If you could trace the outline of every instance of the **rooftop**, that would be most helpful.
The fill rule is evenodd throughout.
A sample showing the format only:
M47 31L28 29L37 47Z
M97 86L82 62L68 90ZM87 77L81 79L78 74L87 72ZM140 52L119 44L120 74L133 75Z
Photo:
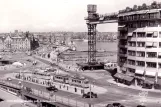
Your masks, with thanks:
M119 14L125 13L134 12L134 13L138 11L145 11L154 10L152 9L156 10L161 9L161 3L158 3L155 1L150 4L152 5L146 5L148 4L144 3L141 5L140 6L134 5L133 8L127 7L126 8L126 9L121 10L120 9Z

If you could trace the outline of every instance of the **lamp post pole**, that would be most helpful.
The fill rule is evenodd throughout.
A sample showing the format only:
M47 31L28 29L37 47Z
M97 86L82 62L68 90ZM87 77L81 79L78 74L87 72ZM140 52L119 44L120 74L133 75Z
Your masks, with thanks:
M89 107L91 107L91 81L90 84L90 102Z

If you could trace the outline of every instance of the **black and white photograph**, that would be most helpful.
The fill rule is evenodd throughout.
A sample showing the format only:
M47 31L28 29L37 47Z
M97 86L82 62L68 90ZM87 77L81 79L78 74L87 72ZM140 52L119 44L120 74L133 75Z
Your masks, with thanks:
M161 107L161 0L78 0L0 0L0 107Z

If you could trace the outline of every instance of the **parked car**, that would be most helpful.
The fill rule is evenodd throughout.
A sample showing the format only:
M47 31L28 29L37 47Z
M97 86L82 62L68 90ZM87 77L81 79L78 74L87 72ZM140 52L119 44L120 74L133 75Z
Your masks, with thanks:
M91 98L97 98L97 94L96 94L92 92L88 92L87 94L83 94L82 98L90 98L90 94L91 96Z
M9 81L13 80L9 77L6 79Z
M145 107L147 106L141 105L136 106L139 107Z
M113 107L113 105L112 104L108 104L108 105L105 106L107 107Z
M31 59L27 59L26 61L31 62Z
M115 107L124 107L121 103L116 102L116 103L111 104Z
M55 86L51 86L46 88L48 91L52 91L57 92L58 90Z

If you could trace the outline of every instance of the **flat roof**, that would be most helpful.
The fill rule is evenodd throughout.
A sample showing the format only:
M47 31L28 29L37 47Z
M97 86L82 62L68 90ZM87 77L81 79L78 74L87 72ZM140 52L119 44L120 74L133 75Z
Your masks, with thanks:
M137 14L141 14L152 13L156 13L160 11L161 9L152 9L148 10L142 10L129 12L124 13L120 13L119 12L118 17L132 15Z

